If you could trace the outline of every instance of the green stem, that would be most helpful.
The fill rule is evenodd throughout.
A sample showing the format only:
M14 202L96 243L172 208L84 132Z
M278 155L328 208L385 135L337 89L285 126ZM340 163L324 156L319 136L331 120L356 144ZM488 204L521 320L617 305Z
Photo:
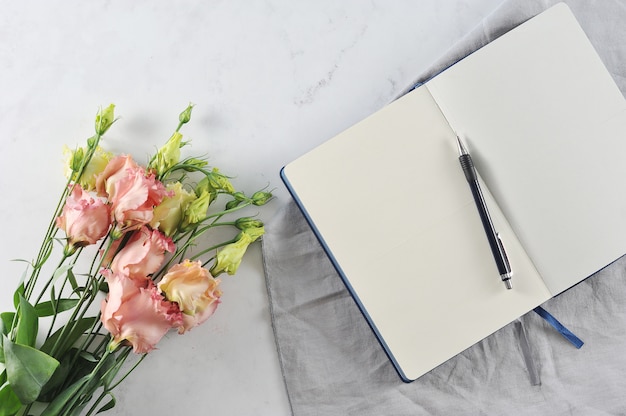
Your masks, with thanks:
M131 373L131 372L135 370L142 361L146 358L148 354L146 353L147 354L143 354L141 358L126 372L126 374L110 387L108 389L109 393L111 391L124 381ZM123 357L122 364L126 359L127 357Z
M109 386L104 385L104 387L102 392L87 412L86 416L90 416L95 411L102 400L108 395L121 383L127 378L130 374L143 360L148 354L143 354L141 358L115 383ZM103 377L107 376L111 371L114 378L128 357L130 353L130 348L127 348L123 353L118 356L116 364L103 375Z
M84 318L90 307L95 299L95 295L91 294L86 287L77 306L74 310L71 318L68 322L74 322L74 325L78 325L79 322ZM54 349L57 347L58 341L62 340L66 332L70 326L69 323L65 326L59 339L53 348L50 355L54 356L54 353L59 350ZM95 288L99 287L103 280L103 278L98 279L93 282ZM62 348L58 349L63 350L66 346L61 343ZM96 279L90 276L90 280ZM92 330L95 326L95 322L92 326ZM90 293L89 297L84 295ZM73 330L73 325L69 331ZM78 354L74 357L74 362L75 360ZM90 330L90 335L92 334Z
M179 260L179 262L183 260L185 258L187 250L192 246L195 240L198 236L197 226L196 229L195 227L192 231L184 245L179 249L168 263L171 263L177 256Z
M221 243L208 248L196 254L189 259L191 260L195 260L202 256L203 255L211 251L227 245L235 242L238 241L236 237L232 239Z
M27 416L28 414L28 413L33 405L32 403L24 406L23 407L20 412L21 412L20 416Z
M101 334L95 329L99 324L101 325L99 317L100 315L99 313L96 318L82 344L77 350L72 359L69 367L73 368L79 358L82 351L86 351L93 342L96 336ZM102 342L106 342L109 337L105 336Z
M66 416L73 415L76 409L76 405L82 405L81 395L82 396L86 395L88 398L94 391L85 391L87 387L100 370L108 357L112 352L108 349L106 349L103 355L100 359L98 363L91 372L88 377L83 383L80 389L76 391L69 401L68 405L59 416L68 415ZM97 385L92 389L94 390L99 386Z
M44 294L48 289L53 282L54 273L53 276L47 281L39 294L39 295L33 305L37 305L41 300ZM55 272L63 266L63 264L69 257L65 252L59 262L59 263L55 269L54 268Z
M39 251L36 262L33 265L33 270L30 277L25 284L25 292L24 296L26 300L29 300L40 274L43 265L50 255L52 250L52 241L56 233L56 219L60 214L65 202L65 200L68 194L68 188L71 184L71 180L68 180L55 209L52 220L51 221L46 232L44 239Z
M104 336L102 340L94 350L94 354L98 354L102 352L103 350L103 349L107 347L109 341L109 337L108 336Z
M208 259L204 262L202 263L202 267L207 267L207 266L210 262L216 258L216 256L214 256Z
M93 413L104 398L109 394L106 390L101 393L93 404L90 408L86 415L87 416L89 416L93 414Z
M63 282L59 291L59 295L56 300L55 310L58 310L58 305L61 298L67 282L68 281L67 276L63 281ZM54 313L52 317L51 323L50 323L46 339L50 337L54 328L55 323L59 313ZM82 251L82 247L78 252L70 269L71 270L75 264L77 259ZM43 290L41 294L35 305L37 304L43 294ZM51 298L51 302L55 302L52 300ZM62 263L58 266L60 267Z
M74 308L68 322L64 327L59 337L55 343L50 353L52 357L61 350L62 352L64 345L64 337L73 330L74 326L72 325L78 325L79 321L83 318L85 314L93 302L95 298L92 294L90 287L98 288L104 279L101 278L97 279L90 274L86 283L85 287L82 292L78 303Z
M253 204L252 203L251 201L246 201L241 204L233 208L225 210L209 215L204 219L201 221L203 222L210 219L215 218L214 222L218 220L222 217L233 212L235 212Z
M10 338L14 342L17 335L13 329L16 328L20 311L20 304L18 303L16 307L16 311L13 317L12 324L11 323L10 333L12 334ZM51 277L46 283L33 306L39 303L44 294L52 282L53 278ZM59 269L63 264L68 257L64 254L55 271ZM49 331L48 336L51 335ZM56 314L54 316L56 319ZM26 295L25 298L26 300ZM52 329L52 324L51 327Z
M93 137L94 141L93 146L89 146L88 151L82 161L75 180L71 176L68 180L62 192L47 230L35 264L33 264L33 271L25 286L25 299L29 300L40 274L43 265L51 253L51 248L52 241L58 229L56 226L56 218L60 215L65 204L66 199L72 190L74 185L79 182L87 165L91 160L101 138L101 134L97 134Z

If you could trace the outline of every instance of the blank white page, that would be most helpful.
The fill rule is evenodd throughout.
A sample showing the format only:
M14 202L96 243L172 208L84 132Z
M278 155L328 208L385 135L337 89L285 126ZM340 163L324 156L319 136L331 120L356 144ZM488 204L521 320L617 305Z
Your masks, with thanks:
M559 4L481 49L442 73L426 84L453 128L465 137L478 169L518 237L554 296L614 261L626 251L626 102L567 6Z
M459 353L551 297L546 287L516 239L488 192L484 189L494 222L502 235L515 268L514 290L506 290L499 276L468 185L459 164L455 136L425 87L414 91L286 166L283 175L335 261L405 379L414 379Z

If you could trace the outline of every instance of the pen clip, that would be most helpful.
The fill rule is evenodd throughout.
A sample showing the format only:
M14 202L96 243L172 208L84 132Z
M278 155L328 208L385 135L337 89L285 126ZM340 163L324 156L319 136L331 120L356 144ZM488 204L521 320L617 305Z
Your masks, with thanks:
M503 242L501 238L500 233L496 233L497 241L498 239L498 244L502 253L504 262L505 262L506 267L508 276L510 277L514 274L513 273L507 253Z

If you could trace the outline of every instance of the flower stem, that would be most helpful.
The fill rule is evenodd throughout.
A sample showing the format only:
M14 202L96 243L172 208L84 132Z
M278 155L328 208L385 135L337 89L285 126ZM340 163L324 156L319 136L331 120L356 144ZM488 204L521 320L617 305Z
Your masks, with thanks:
M211 251L235 242L238 241L237 238L233 238L233 239L226 241L208 248L196 254L189 259L191 260L195 260L202 256L203 255Z
M88 412L87 411L86 416L88 416L92 415L100 403L109 393L109 392L105 390L101 393L90 408Z
M76 178L69 178L64 188L58 201L51 220L49 224L42 244L39 251L36 262L33 265L33 270L30 277L25 285L24 298L29 301L44 264L50 256L52 249L52 243L58 229L56 226L56 219L61 213L65 204L67 195L72 191L73 187L81 178L85 169L92 157L97 147L102 136L97 133L93 138L93 143L89 147L86 155L81 162L81 165L78 170Z
M33 305L37 305L41 300L44 294L53 283L54 273L53 276L46 282L44 286L41 290L38 296ZM64 253L56 268L55 267L55 272L61 268L69 256L68 255ZM51 301L53 301L52 298Z

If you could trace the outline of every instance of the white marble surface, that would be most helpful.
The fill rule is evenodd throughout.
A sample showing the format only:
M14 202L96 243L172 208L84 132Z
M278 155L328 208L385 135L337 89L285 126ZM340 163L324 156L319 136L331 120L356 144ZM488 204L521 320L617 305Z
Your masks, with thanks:
M139 160L168 138L179 112L191 101L196 105L191 124L183 129L195 152L208 154L213 165L219 166L224 173L237 175L236 185L250 192L269 184L278 197L260 213L265 220L288 199L277 172L286 163L383 106L503 0L317 1L110 0L49 2L0 0L0 194L3 198L0 210L2 279L0 283L0 310L6 310L23 266L8 260L34 256L63 180L61 165L63 144L74 146L92 134L92 120L98 106L114 102L120 119L103 143L110 150L132 152ZM182 338L172 333L117 392L118 405L109 415L148 414L288 415L290 411L275 351L259 245L251 251L237 276L224 279L222 304L211 320Z

